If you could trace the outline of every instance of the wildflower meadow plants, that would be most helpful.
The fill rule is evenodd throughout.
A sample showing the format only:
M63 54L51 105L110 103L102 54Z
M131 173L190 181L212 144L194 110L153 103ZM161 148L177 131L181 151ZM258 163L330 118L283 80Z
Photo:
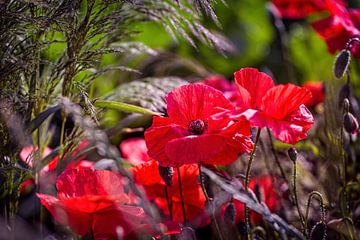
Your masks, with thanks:
M0 110L0 239L246 239L340 239L360 240L360 151L358 138L360 111L360 70L358 61L360 38L360 3L348 0L227 0L223 1L157 0L127 1L106 0L44 1L0 1Z

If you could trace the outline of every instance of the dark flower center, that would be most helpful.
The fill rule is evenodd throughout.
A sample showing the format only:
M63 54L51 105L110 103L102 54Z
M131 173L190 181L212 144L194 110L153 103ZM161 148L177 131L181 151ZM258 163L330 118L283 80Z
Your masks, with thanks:
M196 135L200 135L206 131L208 126L207 122L199 119L195 120L193 120L189 123L188 127L188 131L193 134Z

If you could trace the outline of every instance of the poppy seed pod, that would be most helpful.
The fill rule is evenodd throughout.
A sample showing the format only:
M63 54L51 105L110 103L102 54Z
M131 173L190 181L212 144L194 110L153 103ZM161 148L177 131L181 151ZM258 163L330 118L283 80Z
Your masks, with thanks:
M171 186L172 184L172 177L174 173L174 171L172 167L166 167L159 165L158 170L159 170L159 174L164 181L167 186Z
M351 54L349 50L342 50L337 56L334 64L333 71L336 78L341 79L344 75L348 69L350 61L351 61Z
M358 128L359 128L359 124L356 118L349 112L347 112L346 114L345 112L343 119L344 129L349 133L354 134L356 133Z
M321 221L319 223L318 221L314 227L313 227L311 231L310 238L312 240L325 240L327 235L327 224Z
M297 158L297 152L296 148L292 147L288 149L288 155L290 159L294 162L296 162Z

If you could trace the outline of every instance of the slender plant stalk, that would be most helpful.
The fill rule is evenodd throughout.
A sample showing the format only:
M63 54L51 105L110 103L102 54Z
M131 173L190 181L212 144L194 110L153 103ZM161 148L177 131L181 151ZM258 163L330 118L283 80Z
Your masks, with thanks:
M93 228L91 225L90 230L90 236L91 240L95 240L94 231L93 232Z
M311 192L308 198L307 207L306 209L305 220L306 231L308 231L308 220L309 212L311 204L312 199L315 197L317 197L320 203L321 213L321 221L324 222L325 222L326 218L325 213L325 208L324 206L322 194L316 191L312 191L314 192Z
M170 219L173 220L172 205L172 204L169 197L168 190L168 186L164 186L164 190L166 198L169 211Z
M267 173L267 174L272 175L270 176L274 179L275 176L272 170L272 166L271 168L267 155L264 140L263 142L261 138L259 141L259 145L261 149L261 152L264 153L264 161Z
M293 191L295 203L298 213L301 223L303 230L303 231L305 234L305 236L307 236L306 231L306 226L305 222L304 217L301 212L298 201L297 189L296 178L297 172L296 161L293 161Z
M269 129L267 129L268 137L269 135L270 144L270 148L275 160L275 161L277 165L280 170L282 177L285 181L287 184L288 182L288 181L284 170L281 165L277 154L276 153L275 148L273 143L273 139L271 133Z
M348 206L348 199L346 186L347 184L347 177L346 170L347 172L346 159L345 141L344 138L344 121L342 121L341 128L340 137L340 141L342 148L342 157L341 161L342 169L342 186L344 193L344 197L346 202L346 206ZM352 228L352 224L350 224L347 220L345 224L351 240L353 239ZM345 101L343 102L342 111L342 115L343 117L345 113L349 111L349 109L345 109ZM347 84L350 84L351 79L350 78L350 72L348 69L347 74ZM345 213L342 209L343 218L348 217L349 213L347 208ZM351 135L349 134L350 142L351 140Z
M262 128L258 128L257 133L255 139L253 150L251 152L249 160L246 171L245 184L245 189L248 190L249 183L250 179L250 173L252 165L253 160L255 155L256 148L260 137L261 129ZM251 239L250 233L249 229L250 229L249 208L248 209L245 203L245 223L247 234L247 238L250 239Z
M206 187L204 183L204 175L202 172L201 168L201 164L198 164L199 173L200 179L200 183L204 194L206 199L207 204L209 204L210 208L212 221L214 224L217 232L220 239L223 240L223 238L220 229L219 225L216 218L213 206L206 189Z
M182 187L181 176L180 172L180 168L178 166L177 171L178 178L179 190L181 203L183 216L184 222L185 224L187 220L186 216L185 207L183 194Z
M342 175L342 179L343 187L347 186L346 185L346 156L344 146L345 142L344 144L344 122L342 122L342 125L340 135L340 140L342 148L342 170L343 168ZM343 116L345 112L343 109Z
M61 124L60 141L60 155L62 159L64 151L64 145L63 147L65 135L65 131L66 117L64 112L62 112L62 120Z

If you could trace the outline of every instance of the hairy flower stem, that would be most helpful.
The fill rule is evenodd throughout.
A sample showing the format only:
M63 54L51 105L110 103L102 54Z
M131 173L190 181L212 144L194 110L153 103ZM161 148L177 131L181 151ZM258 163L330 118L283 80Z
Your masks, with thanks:
M344 135L344 122L342 122L341 130L340 135L340 140L342 148L342 181L343 187L347 186L346 185L346 157ZM342 115L344 115L346 111L344 107L343 108Z
M165 197L166 197L168 207L169 211L170 219L173 220L172 207L172 203L170 199L169 198L168 190L168 186L164 186Z
M277 156L273 142L273 139L271 133L269 129L267 129L268 136L270 141L270 148L273 155L276 163L277 165L280 170L282 177L285 181L287 184L288 182L288 180L287 180L285 172L280 163L278 156Z
M214 224L219 237L219 239L223 240L223 239L218 222L217 221L214 210L213 205L211 201L207 192L206 187L204 181L204 175L202 172L201 168L201 164L198 164L199 173L200 181L201 186L206 199L206 203L210 206L211 217L212 221Z
M312 199L315 197L317 198L320 203L321 217L321 221L324 222L326 221L325 208L324 206L322 194L316 191L312 191L314 192L311 192L308 198L307 207L306 205L305 223L306 229L308 232L308 219L311 203Z
M95 240L94 231L93 232L93 228L91 225L90 230L90 238L91 240Z
M344 136L345 132L344 125L344 120L341 125L340 138L340 142L342 147L341 158L342 171L342 188L344 192L344 201L346 202L346 206L348 206L349 206L348 201L348 197L346 188L347 182L347 158L345 146L345 141ZM343 104L342 111L342 115L343 115L347 112L349 112L349 107L350 106L345 103L347 99L344 99ZM352 233L351 227L353 225L346 222L346 228L351 238L349 239L353 239L351 232ZM342 209L342 213L344 218L349 216L349 208L347 207L346 210ZM349 85L351 80L350 77L350 72L348 69L347 74L347 82ZM350 142L351 140L351 134L349 134Z
M250 178L250 173L252 165L253 160L255 155L256 148L260 137L261 129L262 128L258 128L257 133L255 138L253 150L251 152L249 160L246 171L245 184L245 190L249 190L248 189ZM248 208L245 203L245 223L247 235L248 240L249 239L251 239L250 233L250 229L249 208Z
M184 222L185 224L187 220L186 221L186 216L185 207L183 194L182 187L181 176L180 172L180 168L178 166L177 171L178 178L179 190L181 203L183 216Z
M306 232L306 226L305 222L304 217L301 212L298 201L297 189L296 178L297 172L296 161L293 161L293 191L295 203L298 213L301 223L303 230L303 234L304 232L305 236L307 235Z

